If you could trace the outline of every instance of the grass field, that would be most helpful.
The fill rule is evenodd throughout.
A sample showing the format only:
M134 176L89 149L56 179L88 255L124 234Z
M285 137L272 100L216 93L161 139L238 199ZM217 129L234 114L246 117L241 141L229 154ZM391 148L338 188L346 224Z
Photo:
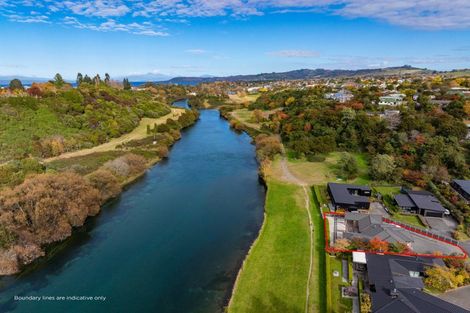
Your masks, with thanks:
M289 170L298 178L310 185L322 185L330 182L341 181L337 174L337 164L340 156L340 152L334 152L327 155L324 161L320 162L310 162L304 159L295 159L289 158L288 163ZM343 182L346 182L360 184L366 184L370 181L368 174L368 167L366 159L362 154L355 154L359 168L359 175L354 179ZM273 175L277 177L282 177L281 169L279 165L279 160L275 160L272 167Z
M159 118L143 118L138 126L131 132L120 137L111 139L109 142L90 148L62 154L56 157L50 158L45 160L45 162L50 162L63 159L85 156L90 154L99 153L115 150L118 145L128 142L132 140L137 140L142 139L148 136L147 131L147 126L159 125L167 122L167 120L172 119L177 120L180 115L186 110L178 108L172 108L172 112L166 115Z
M314 256L313 260L314 266L314 271L312 276L314 288L312 294L314 312L326 312L328 305L327 297L328 291L324 286L327 286L326 263L325 241L323 219L319 205L322 200L317 198L318 192L315 192L315 187L313 187L311 191L312 196L311 207L312 217L314 228Z
M248 109L239 109L232 112L231 113L232 116L236 119L250 127L259 130L261 126L262 125L253 121L253 111L249 111Z
M306 287L309 268L309 253L310 249L308 219L307 213L304 207L303 189L299 186L286 184L271 180L268 183L268 190L265 209L266 213L264 225L259 237L250 252L239 275L228 310L231 313L276 313L300 313L305 311L306 293Z
M393 196L401 192L400 191L401 187L397 186L378 186L373 188L376 192L378 192L384 196L387 195Z
M246 95L242 96L238 94L234 95L230 95L229 97L232 102L238 104L248 104L256 101L260 94L256 94Z
M396 214L393 214L392 219L411 225L417 226L418 227L425 228L425 226L421 221L418 216L414 215L406 215L398 213L394 213Z
M345 312L350 312L352 309L352 299L342 298L341 293L341 287L344 286L350 285L349 282L344 282L342 278L342 266L341 259L338 257L326 255L326 260L327 275L328 303L328 313ZM332 273L336 270L339 274L339 277L334 277Z

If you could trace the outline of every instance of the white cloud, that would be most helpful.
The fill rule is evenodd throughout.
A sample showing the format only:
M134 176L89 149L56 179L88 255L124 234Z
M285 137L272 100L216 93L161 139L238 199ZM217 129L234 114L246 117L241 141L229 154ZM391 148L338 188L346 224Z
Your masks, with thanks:
M57 2L56 5L63 7L73 12L74 14L87 16L108 17L122 16L130 12L129 7L125 5L122 1L116 0L96 0L94 1L71 1Z
M267 54L271 56L279 57L296 58L310 58L317 57L320 55L317 51L307 50L279 50L281 51L276 51L268 52Z
M184 52L195 55L202 55L207 53L209 51L207 51L203 49L189 49Z
M123 23L119 23L112 19L108 19L107 21L97 25L93 24L89 24L80 22L77 18L68 16L63 19L63 23L80 29L85 29L97 31L112 32L116 31L120 31L138 35L153 36L168 36L169 34L163 31L156 31L152 29L152 25L146 24L133 23L127 24Z
M4 15L11 21L22 23L51 23L49 20L48 16L42 15L31 15L27 16L21 15L12 14L10 15Z
M187 23L192 17L208 17L221 16L244 18L255 15L289 13L305 13L320 12L326 14L342 16L348 18L369 18L400 26L432 30L441 29L470 29L470 0L317 0L64 0L0 0L0 14L6 15L5 10L10 10L8 14L23 16L23 9L32 7L43 16L50 16L50 20L57 22L65 15L75 17L81 23L93 24L98 28L110 18L116 19L116 23L129 24L131 19L142 24L144 20L165 23ZM154 29L146 29L140 33L151 35L161 35L165 32ZM40 19L24 18L18 20L32 22L41 22Z
M133 16L158 17L166 16L193 17L226 16L230 15L239 16L260 15L268 13L322 12L352 18L364 17L382 20L392 24L427 29L464 28L470 27L470 0L454 0L450 3L446 0L322 0L166 0L154 1L138 0L133 7Z

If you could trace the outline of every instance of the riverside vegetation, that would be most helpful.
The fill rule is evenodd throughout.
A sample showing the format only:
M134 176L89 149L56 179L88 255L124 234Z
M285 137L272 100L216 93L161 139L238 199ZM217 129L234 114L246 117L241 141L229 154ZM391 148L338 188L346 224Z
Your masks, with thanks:
M0 275L17 273L25 266L44 254L47 245L64 239L71 235L73 228L83 225L87 217L99 213L101 205L121 192L122 187L144 173L147 168L159 160L168 156L168 148L181 137L180 130L193 124L198 118L198 111L186 110L176 118L167 118L166 123L147 127L147 137L122 143L111 150L68 158L47 159L68 152L95 146L127 133L137 127L142 118L157 118L170 114L171 109L167 103L173 99L166 87L153 87L137 91L127 90L108 80L103 82L97 76L92 82L82 81L76 89L64 82L58 74L55 80L47 83L35 84L25 92L19 82L13 82L8 94L0 97L0 159L3 163L0 167ZM183 94L185 89L179 88L179 94Z

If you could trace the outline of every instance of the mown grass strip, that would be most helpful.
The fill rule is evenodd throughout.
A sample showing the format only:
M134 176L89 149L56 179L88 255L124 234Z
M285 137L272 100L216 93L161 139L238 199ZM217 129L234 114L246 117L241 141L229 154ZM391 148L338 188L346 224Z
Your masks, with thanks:
M302 187L268 180L268 190L265 209L266 213L263 229L248 256L239 275L228 309L229 313L277 313L303 313L306 299L306 287L309 269L310 247L308 217L305 208L305 202ZM324 289L324 284L315 287Z
M316 193L315 186L311 188L313 200L312 202L312 216L314 227L314 259L315 269L314 273L315 283L317 287L314 295L317 299L317 306L315 312L327 312L327 287L326 264L326 260L325 243L323 219L319 205L320 203Z

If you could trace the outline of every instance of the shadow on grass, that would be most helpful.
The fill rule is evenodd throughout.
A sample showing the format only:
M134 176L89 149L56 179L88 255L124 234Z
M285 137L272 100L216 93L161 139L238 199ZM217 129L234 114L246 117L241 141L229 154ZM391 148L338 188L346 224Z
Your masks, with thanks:
M269 293L267 297L262 299L256 297L252 297L249 306L249 310L246 312L255 313L302 313L303 310L297 307L295 307L287 303L272 293Z

